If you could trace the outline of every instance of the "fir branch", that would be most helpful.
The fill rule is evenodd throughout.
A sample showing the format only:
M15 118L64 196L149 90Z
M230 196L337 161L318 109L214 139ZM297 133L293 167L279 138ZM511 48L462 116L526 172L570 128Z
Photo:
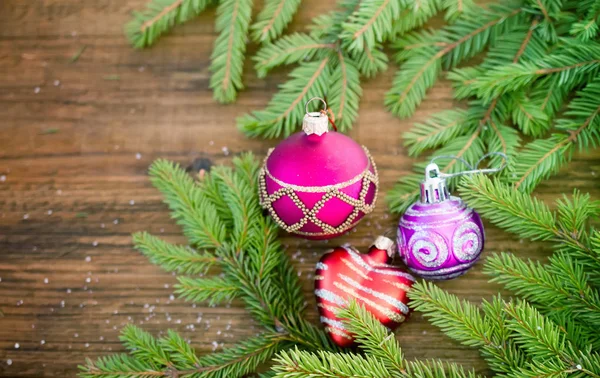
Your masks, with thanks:
M523 349L518 346L511 337L511 332L507 326L507 316L504 310L505 302L499 294L493 297L491 301L483 300L481 307L484 314L484 319L491 332L490 337L496 345L502 345L501 348L486 346L481 351L491 369L498 373L502 376L504 374L508 375L512 372L517 371L528 363L529 359Z
M490 338L491 334L489 327L486 323L478 308L469 302L460 300L455 296L451 295L429 282L423 281L414 285L409 293L413 310L423 312L425 316L431 318L431 323L439 328L450 337L460 342L465 345L481 347L486 345L494 347L497 347Z
M133 242L136 248L142 252L153 263L161 266L164 270L188 274L201 274L206 272L211 266L217 262L217 258L208 252L200 253L188 247L170 244L160 239L145 232L133 234Z
M487 141L488 151L501 151L507 154L513 154L520 142L520 138L513 130L499 123L502 109L497 109L499 101L494 100L487 107L479 101L473 102L471 107L467 112L456 111L444 112L433 117L450 121L448 129L441 129L439 135L435 127L433 129L427 125L417 124L410 133L405 134L409 148L409 152L413 152L412 148L414 144L414 152L420 152L425 148L434 147L438 144L446 144L443 148L435 152L430 158L437 156L454 156L463 158L469 161L477 161L484 153L483 140ZM402 177L397 185L388 194L387 198L390 209L394 212L403 212L418 199L419 192L418 188L424 165L418 163L415 167L416 175ZM445 173L455 173L462 167L456 164L458 160L452 160L441 171ZM498 166L502 163L499 157L491 158L491 164ZM449 179L450 190L454 189L457 180Z
M430 283L418 283L409 294L415 309L425 311L426 315L432 318L432 323L440 327L446 334L468 345L479 346L483 355L497 372L516 378L522 376L533 377L542 370L548 371L550 376L558 376L565 373L581 371L594 377L598 367L592 363L600 357L589 349L581 350L567 338L567 332L572 331L560 328L550 320L546 319L527 303L523 301L517 305L503 302L499 296L491 302L484 302L483 306L485 317L483 317L475 306L448 294ZM583 358L587 364L581 364Z
M462 14L465 9L463 0L412 0L403 4L403 8L397 19L393 22L393 28L389 36L391 39L395 39L407 32L423 25L441 9L443 8L447 9L447 19L456 19L459 14ZM465 1L470 2L470 0Z
M266 0L264 7L257 17L257 21L252 26L252 39L256 42L269 42L279 37L285 28L289 23L296 12L302 0Z
M344 77L350 78L355 75L355 69L362 75L370 77L387 68L387 58L379 41L384 42L393 26L385 21L391 17L397 20L398 12L408 5L396 0L382 0L374 6L372 2L362 2L358 0L340 0L340 9L315 18L309 36L297 35L289 39L284 38L274 46L267 46L260 51L257 68L260 77L268 71L277 65L316 59L312 62L303 64L290 75L290 79L275 96L265 110L257 111L238 119L238 127L252 137L259 136L270 138L289 135L299 125L300 117L304 114L303 103L308 99L296 97L296 93L304 94L309 90L315 92L315 96L328 97L333 101L333 107L341 118L341 129L348 129L356 118L360 88L359 79L345 81ZM441 5L442 0L422 0L414 3L414 11L423 21L434 13ZM361 42L364 37L369 39L369 48L354 48L356 40L345 38L351 28L367 27L359 33ZM318 68L325 58L332 69ZM329 74L335 75L334 80L328 91ZM384 33L381 38L370 40L373 34ZM316 76L312 75L311 69L319 71ZM406 20L412 20L411 15L406 14ZM322 73L323 79L316 80ZM362 20L366 16L371 20ZM381 27L388 31L381 32ZM298 79L301 72L303 79Z
M235 101L237 95L237 91L243 89L242 75L247 35L251 17L252 7L252 0L222 0L217 10L216 29L219 35L215 41L214 48L212 53L210 70L212 74L210 81L210 87L214 92L214 99L222 103L229 103Z
M181 375L199 373L201 377L214 378L219 378L242 377L253 372L262 364L270 360L281 348L285 346L285 336L271 333L267 333L249 339L232 348L229 348L219 353L215 353L205 356L200 359L199 368L193 369L186 372L182 372Z
M415 39L421 47L413 53L405 54L408 58L402 65L395 78L391 89L386 96L386 107L400 118L406 118L412 115L425 96L426 92L434 85L441 71L443 65L448 68L454 67L462 61L473 56L482 50L499 35L510 30L520 24L522 17L518 17L522 12L521 8L499 6L488 10L477 8L462 17L453 25L447 27L438 32L435 44L429 42L430 34L426 32L408 39L410 45L414 45ZM395 46L406 48L405 43L400 42Z
M242 155L236 156L233 160L233 164L236 171L240 176L242 183L251 187L257 188L256 181L260 172L260 162L256 159L252 153L243 153ZM258 198L255 195L255 202L259 202Z
M146 364L126 354L115 354L115 355L99 357L95 362L87 357L85 365L79 365L79 377L84 378L145 378L168 377L167 372L163 372L153 369Z
M220 174L212 174L224 170L230 170L230 167L218 166L213 166L208 174L204 174L201 179L196 181L197 186L204 196L213 206L220 220L228 232L233 231L234 215L231 211L227 202L226 202L221 194L223 183L219 178ZM251 158L250 154L244 156Z
M119 338L134 357L139 360L155 368L165 367L170 368L174 367L173 363L165 350L161 348L158 340L148 333L133 325L127 325L122 330Z
M575 190L570 198L563 194L563 198L556 201L557 221L557 226L565 233L575 235L583 242L587 244L588 239L586 227L588 222L591 217L596 217L600 215L600 201L592 201L588 193L584 194L577 190Z
M403 134L404 142L410 156L417 156L425 151L448 143L464 132L463 126L467 117L466 111L458 108L441 112L435 114L424 123L416 123L410 131Z
M594 275L598 277L597 273L593 271L588 273L585 266L572 258L568 253L556 253L550 260L549 271L557 276L562 281L564 288L570 295L565 301L569 306L566 314L572 316L573 320L578 320L587 325L591 329L596 329L600 324L600 293L597 288L591 286L590 276Z
M481 354L497 372L508 373L514 369L524 366L527 360L522 350L512 343L505 328L503 319L500 314L502 301L498 298L491 303L484 301L484 308L487 316L483 317L478 308L469 302L460 300L455 296L447 293L431 283L423 282L414 285L409 295L415 310L424 312L425 316L431 318L431 323L437 326L448 336L466 345L480 348Z
M165 195L165 201L169 206L172 212L172 216L183 228L184 233L189 239L191 243L200 248L219 248L226 239L227 229L224 223L220 220L215 206L206 198L186 172L177 165L168 161L159 159L152 164L149 171L152 183Z
M587 13L585 18L580 21L573 23L570 30L570 34L573 35L581 41L586 42L597 37L600 31L600 27L598 24L600 16L600 0L596 0L586 9Z
M479 213L485 217L489 218L492 223L508 231L533 240L549 240L556 237L563 237L555 227L555 216L544 203L523 193L515 191L509 186L481 175L463 178L459 187L459 193L464 201L470 206L478 209Z
M505 285L507 289L511 290L524 299L534 303L545 303L548 308L553 308L555 303L561 299L569 298L569 294L563 290L562 284L546 267L539 262L535 262L530 260L524 261L511 254L502 252L504 253L495 254L487 258L484 268L484 273L493 277L491 281Z
M330 77L329 58L325 58L319 61L301 64L289 74L291 80L281 85L280 90L273 98L265 110L255 111L238 119L238 128L250 136L262 136L266 138L273 138L290 135L301 123L304 115L304 105L310 98L320 96L326 92Z
M590 248L589 253L593 255L594 260L600 261L600 231L596 230L594 230L591 235L590 238Z
M560 168L570 161L571 153L571 144L574 140L565 135L555 134L546 139L539 139L527 144L521 152L519 162L516 166L516 171L513 175L515 183L515 189L519 189L525 192L530 192L543 180L558 172Z
M219 193L232 214L236 214L233 224L231 241L215 252L223 259L222 267L229 280L237 284L241 293L240 297L254 316L266 327L273 329L288 329L291 337L297 337L299 344L331 349L324 333L308 327L289 327L290 318L300 316L304 306L297 275L293 268L281 250L281 246L277 239L277 226L272 220L264 215L258 201L257 190L258 162L249 154L233 160L235 170L216 167L208 177L220 183Z
M428 361L411 361L407 363L407 370L403 377L408 378L437 378L441 377L448 378L482 378L473 371L465 371L463 367L453 363L447 363L437 360L430 360Z
M337 8L325 14L319 15L312 20L312 24L309 25L310 35L314 38L322 40L331 43L339 43L340 41L339 35L343 32L343 24L354 12L358 10L363 0L339 0L337 4Z
M406 61L400 68L393 81L391 90L386 94L385 105L392 113L401 118L407 118L413 115L416 108L424 98L428 89L434 85L441 71L442 67L440 59L450 49L438 50L433 47L421 49L421 54Z
M259 50L253 59L256 63L255 68L259 77L264 78L271 69L283 64L287 65L308 60L315 56L319 51L333 49L335 45L328 43L322 43L308 35L303 33L295 33L290 35L284 36L272 43L266 45Z
M588 327L597 327L600 323L600 297L597 290L588 285L588 274L583 270L583 266L564 254L560 254L552 258L550 264L545 266L530 260L526 262L510 254L502 253L488 258L483 272L493 277L492 281L500 283L524 299L534 304L545 313L562 313L574 322L581 321L587 323Z
M240 297L244 302L249 312L264 326L270 329L275 329L279 313L286 312L287 308L277 300L279 291L274 285L271 277L264 271L259 273L250 268L248 252L239 249L232 245L227 245L217 251L222 258L228 262L223 266L223 270L229 280L238 283L238 288L240 291ZM271 256L269 260L270 265L277 261ZM271 250L267 250L266 253L271 253Z
M568 311L556 311L545 313L539 308L537 309L546 316L546 317L554 322L560 330L562 330L569 341L575 346L581 350L585 350L590 349L596 351L600 349L600 336L596 331L598 327L591 326L580 321L574 321Z
M600 44L592 42L584 44L564 39L565 46L555 53L548 56L539 63L529 62L514 63L509 65L498 67L494 70L489 71L475 81L473 85L480 97L487 101L510 91L515 91L530 85L540 77L548 75L558 80L559 85L567 83L571 84L584 82L589 78L595 77L600 69Z
M402 7L402 2L395 0L376 0L361 2L357 10L342 24L343 30L341 37L347 44L350 51L357 51L370 50L378 43L384 42L391 34L393 30L393 21L399 18Z
M415 172L408 174L401 176L397 183L394 186L386 195L386 201L391 212L394 213L404 213L408 208L410 206L419 199L420 192L418 188L420 188L420 184L424 178L424 173L425 165L415 165L414 170ZM419 167L422 169L420 173L416 172Z
M454 92L453 96L457 99L466 99L470 97L474 97L476 95L476 91L472 88L472 84L478 76L483 75L484 69L481 64L480 66L472 66L460 68L456 68L447 73L447 78L452 81L452 85Z
M302 351L297 348L287 351L283 351L275 358L276 366L273 368L276 373L275 377L280 378L310 378L314 377L331 378L389 378L390 376L384 364L378 359L368 355L364 356L352 353L337 354L335 353L322 351L312 352Z
M551 22L550 12L552 9L554 14L560 10L561 1L551 0L528 0L529 5L534 9L538 10L542 14L545 21Z
M540 104L540 110L546 113L549 119L552 119L564 105L573 88L569 85L559 85L557 80L554 78L542 78L534 83L529 91L529 95L532 102Z
M356 119L358 115L358 107L360 98L362 91L360 84L360 74L357 68L352 61L341 53L338 53L338 57L330 62L331 68L330 67L331 75L329 87L330 87L327 97L329 105L333 112L336 125L340 131L344 131L349 130Z
M591 360L596 360L599 356L591 352L586 362L580 358L581 354L565 337L564 333L553 323L541 315L536 309L526 302L521 302L517 304L510 303L506 305L505 310L512 318L509 322L509 328L516 333L514 337L517 343L523 346L534 359L531 364L534 369L544 368L544 364L552 372L552 376L558 376L562 374L579 371L593 377L600 377L600 365L586 365Z
M564 231L557 227L555 214L542 202L532 197L496 180L492 180L482 175L463 178L459 187L459 193L464 201L471 207L478 209L479 214L487 218L494 224L508 231L532 240L549 240L563 244L567 247L571 248L581 261L588 261L592 264L600 264L600 255L593 252L592 248L580 240L580 235Z
M177 215L193 226L187 234L191 239L196 238L216 249L215 253L221 260L221 265L231 282L239 282L244 294L243 299L254 315L262 320L263 324L274 326L276 317L268 304L273 302L279 288L269 276L274 273L274 267L286 264L281 258L279 251L279 244L273 242L276 226L262 215L256 192L258 164L250 154L234 160L237 169L235 173L230 169L215 167L206 182L214 181L222 198L226 203L226 210L234 220L231 232L233 236L230 241L226 241L227 236L224 225L219 225L219 215L214 205L204 196L201 190L204 185L197 186L183 170L169 162L159 160L150 168L154 185L166 194L167 202ZM203 230L209 226L217 226L221 233L218 239L210 236L214 234ZM249 261L261 261L255 265L256 270L248 270ZM256 244L260 248L254 253L249 253ZM249 251L243 254L238 251L245 246ZM288 309L276 303L274 307L280 307L280 312ZM214 239L219 243L207 243ZM294 312L298 307L290 307Z
M488 105L478 100L472 101L469 113L478 120L478 129L481 133L481 139L485 141L488 153L501 152L507 156L507 167L506 171L511 171L513 166L513 162L512 158L520 144L520 138L516 130L503 124L506 120L507 104L506 98L496 98ZM489 160L490 165L498 167L505 163L503 157L499 156L492 156ZM457 163L455 161L450 163Z
M192 302L208 302L208 306L213 306L223 302L229 302L239 295L239 290L235 284L222 277L200 278L194 278L181 276L177 278L179 283L175 285L175 292L179 297Z
M336 353L321 351L313 352L301 351L297 348L282 352L275 358L276 364L273 369L276 373L274 377L283 378L312 378L316 377L331 378L388 378L392 377L405 378L436 378L440 377L457 378L472 378L479 377L472 371L466 372L458 365L434 360L428 361L415 361L407 362L405 368L398 369L397 364L386 365L385 360L379 359L377 355L387 356L392 351L400 352L397 342L393 337L388 337L382 341L387 345L396 345L390 350L380 350L383 346L377 346L372 338L365 333L365 338L367 338L373 349L367 348L372 353L365 356L352 353ZM346 314L355 313L360 318L353 318L349 322L357 325L361 323L378 328L378 335L387 333L386 329L369 313L365 310L354 309L359 311L350 310ZM399 361L397 356L393 355L388 357Z
M403 354L401 349L393 334L388 331L366 308L355 301L351 301L346 308L343 308L337 315L344 323L348 331L365 352L381 360L391 375L396 376L405 371L405 366Z
M533 33L538 24L538 20L537 19L533 19L529 28L527 34L521 43L519 47L519 49L514 57L512 62L514 63L518 63L522 55L523 55L530 45L531 40L532 42Z
M327 334L323 331L322 327L318 326L301 316L301 312L291 313L291 312L282 318L282 322L278 324L280 328L284 329L287 333L287 339L297 345L305 347L306 349L315 350L340 351L340 350L332 341Z
M152 45L163 34L170 30L174 25L183 23L193 18L202 12L205 8L214 2L211 0L151 0L146 6L146 10L133 13L133 18L125 27L126 34L131 44L136 48L142 48Z
M222 182L221 191L221 196L228 206L232 214L237 214L233 221L233 225L231 241L236 248L243 248L251 239L253 229L263 226L266 228L274 226L267 223L253 221L260 218L262 213L262 209L256 197L255 183L250 180L256 179L258 168L256 162L252 160L252 164L256 167L247 167L252 170L248 178L238 165L242 163L240 160L235 160L236 169L235 173L231 170L216 170L211 174Z
M150 335L133 326L129 326L124 329L121 338L128 347L133 349L134 358L124 355L118 355L101 358L94 362L87 360L86 366L80 366L80 377L123 378L179 377L225 378L244 376L256 370L258 366L266 362L286 344L285 335L266 333L247 340L232 348L216 353L201 357L197 357L196 352L176 333L169 331L166 337L157 340Z
M472 11L476 7L475 3L471 0L444 0L443 7L446 11L444 19L449 22L453 22L464 13L468 13Z
M352 60L361 74L368 78L374 77L376 75L387 70L388 60L386 53L382 51L383 47L377 43L373 49L356 52L351 52L350 56Z
M525 6L527 11L540 20L537 30L540 35L547 41L554 43L557 41L558 37L557 27L559 27L562 9L563 0L527 0Z
M167 330L167 335L164 337L158 340L160 346L170 355L170 359L180 368L185 369L192 369L200 365L201 361L196 352L179 334L172 330Z
M151 171L153 183L166 194L166 201L174 212L174 216L187 221L196 228L200 240L209 239L201 226L204 219L211 216L214 223L226 218L222 225L227 231L218 245L214 244L214 262L220 266L223 272L222 276L207 278L178 277L177 293L188 300L217 302L237 297L243 301L250 312L267 332L224 351L199 358L182 338L173 332L162 338L156 339L142 330L132 327L124 329L122 339L135 358L115 356L92 362L81 368L83 377L94 376L112 378L161 376L159 377L188 376L211 378L242 377L254 371L280 350L296 345L313 350L337 350L324 332L303 318L304 303L297 275L278 242L276 224L262 213L257 194L258 163L250 153L234 159L233 168L215 167L197 183L175 164L160 160L153 164ZM146 234L138 234L136 238L141 249L167 268L178 259L195 257L181 247L170 245ZM189 267L190 272L199 267Z
M519 162L515 167L515 188L527 192L532 191L539 182L557 172L566 162L570 161L572 149L575 144L581 149L600 143L600 101L600 79L597 78L577 93L577 97L570 103L562 118L556 122L557 129L567 134L555 134L547 139L539 139L527 145L520 154Z
M493 152L502 151L508 158L507 171L512 170L517 156L517 150L520 145L521 140L517 130L511 127L498 123L493 120L490 120L489 127L487 134L484 130L484 137L487 141L488 148L488 152ZM500 156L493 156L490 160L490 165L498 167L502 165L504 159Z
M551 123L548 114L544 111L544 107L542 102L528 97L524 91L516 92L512 99L512 112L511 114L513 123L517 125L523 134L535 137L541 137L550 129Z
M483 75L485 72L510 63L516 63L522 60L537 60L546 56L547 44L540 39L534 32L538 21L534 19L529 26L527 24L517 25L512 29L505 32L497 38L494 45L490 47L482 63L476 66L470 66L462 68L456 68L449 72L448 78L454 82L453 86L456 98L461 98L475 97L477 92L473 85L477 78Z

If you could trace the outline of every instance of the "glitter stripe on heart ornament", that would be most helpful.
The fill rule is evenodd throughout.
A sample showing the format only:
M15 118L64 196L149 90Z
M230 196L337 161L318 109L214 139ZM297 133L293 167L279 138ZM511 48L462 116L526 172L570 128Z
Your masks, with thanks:
M355 343L352 335L348 333L340 319L336 315L336 311L341 307L345 306L349 299L354 299L368 310L386 327L393 330L405 321L410 312L407 294L415 280L410 274L397 267L388 265L394 253L392 241L388 238L380 236L366 254L359 253L356 249L349 245L338 247L325 254L317 264L315 279L315 294L321 321L331 339L340 347L350 347Z

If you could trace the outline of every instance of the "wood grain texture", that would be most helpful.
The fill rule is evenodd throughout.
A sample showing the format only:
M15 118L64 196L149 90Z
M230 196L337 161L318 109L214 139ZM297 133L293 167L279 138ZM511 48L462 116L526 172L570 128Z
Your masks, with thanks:
M214 10L180 27L146 51L131 50L121 30L133 9L141 9L146 0L0 0L0 175L6 179L0 182L0 334L0 377L73 377L83 359L123 351L117 335L121 326L132 322L157 335L169 328L181 332L201 354L226 346L257 332L239 302L217 308L194 305L172 297L173 276L148 263L147 259L131 249L130 233L144 229L173 241L184 242L157 191L152 188L147 177L147 166L157 157L169 158L189 167L196 158L206 157L216 164L230 162L231 155L250 150L261 156L277 141L248 140L235 129L235 118L247 111L263 107L285 78L286 70L277 70L265 80L258 80L250 64L246 64L244 77L247 88L234 106L217 106L208 87L209 55L216 35L213 30ZM412 119L401 121L384 110L383 98L393 75L392 70L365 83L358 123L349 135L370 149L378 165L382 192L390 189L398 177L409 172L413 163L401 144L401 133L409 129L412 123L454 105L449 84L442 81L434 89ZM348 235L330 242L309 242L284 236L284 241L303 281L311 319L317 320L311 289L314 264L329 246L349 242L364 250L376 234L393 231L397 217L388 215L382 197L376 211ZM398 330L398 337L408 358L448 358L484 373L489 372L477 352L449 340L418 314ZM573 163L537 189L539 197L548 201L576 187L599 199L600 151L575 156ZM440 284L443 288L473 301L489 298L500 289L481 274L481 262L465 277ZM549 254L548 244L523 242L488 225L486 252L504 250L540 260ZM299 30L315 15L332 7L334 2L305 0L292 29ZM84 47L84 51L75 63L70 58Z

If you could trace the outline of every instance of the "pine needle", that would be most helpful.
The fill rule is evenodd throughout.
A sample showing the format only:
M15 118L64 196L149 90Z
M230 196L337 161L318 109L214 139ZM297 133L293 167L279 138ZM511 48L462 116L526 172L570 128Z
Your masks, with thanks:
M60 132L60 129L58 128L48 128L46 129L41 131L40 133L41 135L45 135L56 134Z
M266 43L271 41L280 36L284 29L289 23L296 12L302 0L266 0L264 7L258 16L257 20L252 27L252 39L256 42Z
M361 2L358 8L348 19L343 25L342 39L349 44L350 51L360 51L372 49L376 43L384 42L391 34L393 30L393 21L399 18L402 7L402 2L391 0L375 0L371 1Z
M242 76L247 35L251 17L252 7L252 0L222 0L217 9L216 31L220 33L215 42L211 58L210 70L212 74L210 81L210 86L214 92L213 98L221 103L230 103L236 100L238 90L243 89Z
M427 91L435 84L443 66L450 68L480 52L499 35L518 27L522 19L522 10L516 7L498 6L487 10L474 8L470 13L464 15L453 25L447 27L436 33L432 33L428 31L410 35L398 41L394 47L402 50L398 59L404 61L393 82L392 88L386 95L385 104L390 111L401 118L410 117L424 98Z
M133 240L135 247L148 257L151 262L162 266L165 270L191 274L201 274L206 273L209 268L217 262L217 258L208 252L200 253L188 247L170 244L160 239L145 232L133 234Z
M333 110L334 118L339 131L344 131L349 130L358 116L358 106L362 91L360 84L360 72L351 60L339 52L337 59L333 59L330 63L331 76L330 80L331 86L328 96L329 107Z
M331 58L328 57L319 61L301 64L289 74L291 80L281 86L279 91L273 98L265 110L256 111L237 119L238 127L249 136L261 136L267 138L273 138L290 135L301 123L305 112L304 105L310 98L321 96L327 92L331 73L328 63Z
M175 292L180 297L188 301L195 302L207 302L210 307L225 302L229 302L239 295L240 291L235 284L222 277L200 278L194 278L182 276L178 278L179 283L175 285Z
M334 48L333 44L320 42L309 35L301 33L295 33L290 35L284 36L271 44L268 44L259 50L253 59L256 63L255 68L259 77L264 78L270 70L280 65L287 65L312 59L317 53Z
M595 79L582 90L577 93L577 97L571 101L563 117L556 122L556 128L565 134L556 133L547 139L538 139L526 145L515 168L515 188L528 192L532 191L541 181L556 173L565 164L570 161L573 148L576 144L581 149L585 149L591 146L597 146L600 142L600 100L600 79Z
M70 58L70 62L73 63L77 62L79 59L83 54L87 48L89 46L85 45L81 47L80 47L76 53Z
M211 5L212 0L151 0L146 6L145 10L141 12L133 12L133 18L125 27L125 32L132 46L136 48L141 48L153 45L160 37L171 29L177 24L181 24L199 15L207 6Z

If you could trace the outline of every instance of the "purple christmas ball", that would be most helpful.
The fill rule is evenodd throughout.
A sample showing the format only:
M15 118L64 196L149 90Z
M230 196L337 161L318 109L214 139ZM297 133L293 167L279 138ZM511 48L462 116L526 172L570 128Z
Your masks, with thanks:
M442 280L454 278L463 274L472 267L479 257L484 247L484 228L479 215L459 198L450 196L443 179L430 176L430 170L435 174L440 172L436 164L428 166L426 179L421 186L421 201L412 204L401 218L399 222L397 243L400 256L411 271L425 279Z

